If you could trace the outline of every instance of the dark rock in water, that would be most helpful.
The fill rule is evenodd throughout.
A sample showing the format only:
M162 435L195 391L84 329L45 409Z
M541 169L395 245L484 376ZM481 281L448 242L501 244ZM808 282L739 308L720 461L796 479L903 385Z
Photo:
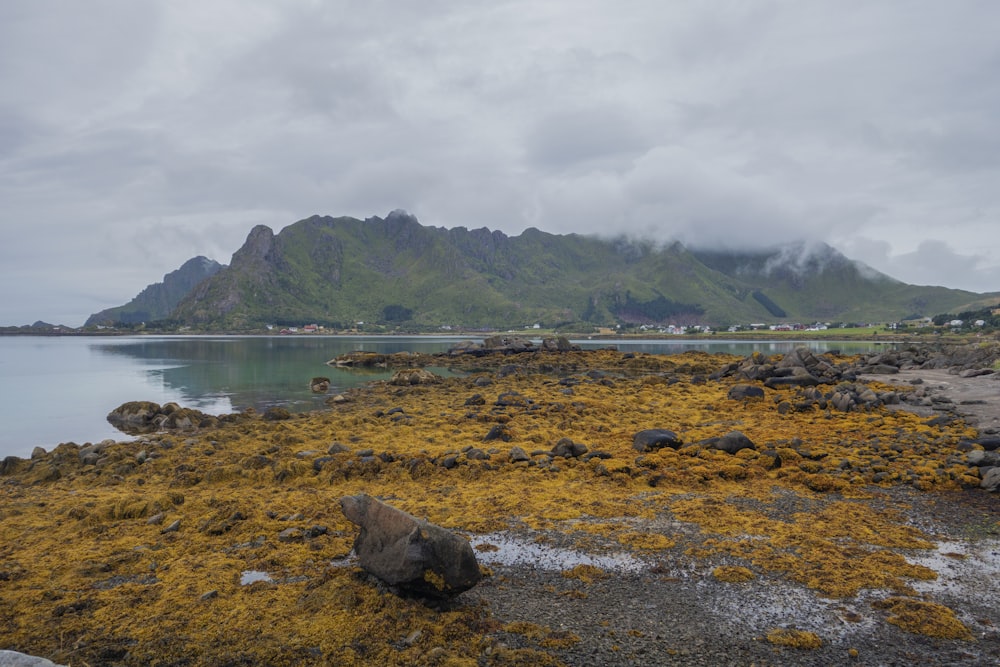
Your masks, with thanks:
M639 432L634 435L633 442L633 448L640 452L654 451L666 447L677 449L683 444L675 432L665 429L648 429Z
M313 377L310 383L310 388L313 393L325 393L329 390L331 382L329 378L323 377Z
M483 343L484 350L495 352L512 353L530 352L534 350L534 344L531 340L523 338L500 335L486 338Z
M214 423L218 420L213 416L194 409L184 408L175 403L167 403L161 406L155 402L143 401L135 401L122 404L107 415L107 421L119 430L131 435L135 435L163 430L191 430Z
M574 349L579 349L578 346L574 346L570 343L569 339L564 336L560 336L556 337L547 337L543 339L541 349L544 351L551 352L556 351L561 352L570 351Z
M396 586L402 591L435 598L449 598L473 587L481 580L481 574L473 549L467 540L445 529L420 519L369 496L363 495L341 497L341 507L346 517L362 529L353 544L362 568L391 586Z

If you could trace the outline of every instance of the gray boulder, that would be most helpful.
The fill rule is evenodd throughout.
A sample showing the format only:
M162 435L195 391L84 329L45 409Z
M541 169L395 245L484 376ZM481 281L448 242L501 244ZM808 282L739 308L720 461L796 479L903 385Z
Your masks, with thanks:
M362 568L386 583L408 593L437 598L450 598L475 586L481 580L481 573L472 547L466 539L445 529L415 517L365 494L343 497L340 502L344 516L361 528L353 546Z
M743 384L737 384L730 388L727 398L735 400L752 399L764 398L765 394L764 390L758 386Z
M996 492L1000 491L1000 467L992 467L982 471L982 478L980 487L990 492Z
M733 431L721 437L711 439L705 443L716 449L726 452L730 454L734 454L743 449L756 449L755 445L744 433L737 431Z
M633 438L633 448L642 453L653 451L666 447L677 449L681 447L683 443L674 431L663 429L648 429L636 433Z
M0 650L0 667L61 667L48 659L33 656L9 650Z

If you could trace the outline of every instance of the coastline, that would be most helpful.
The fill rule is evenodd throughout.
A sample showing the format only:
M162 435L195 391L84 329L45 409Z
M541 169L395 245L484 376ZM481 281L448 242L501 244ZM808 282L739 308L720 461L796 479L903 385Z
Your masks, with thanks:
M151 658L253 664L692 664L973 664L1000 656L1000 635L985 621L998 615L995 576L998 497L975 488L956 462L977 432L956 416L928 426L928 416L902 410L781 411L779 397L791 404L795 388L766 389L769 401L729 399L735 379L706 380L726 358L700 353L664 356L597 351L588 354L482 357L475 375L414 385L380 382L353 390L328 411L268 421L259 414L203 431L152 434L106 447L85 465L80 447L59 448L0 475L0 545L1 645L66 663L141 664ZM478 541L482 565L492 570L485 582L445 605L401 597L363 573L349 555L355 531L336 509L337 497L369 492ZM687 446L642 453L634 450L632 435L643 427L676 428ZM540 555L509 564L490 555L503 552L502 534L563 556L548 565ZM758 445L733 455L697 442L737 428ZM639 568L581 567L571 557L628 554ZM564 437L609 457L558 458L548 453ZM903 604L919 603L922 632L900 626ZM244 572L265 572L268 580L240 584ZM529 453L527 462L509 458L514 445ZM484 440L495 425L507 439ZM751 578L729 580L742 567ZM887 392L883 377L869 385ZM962 409L959 400L938 415Z

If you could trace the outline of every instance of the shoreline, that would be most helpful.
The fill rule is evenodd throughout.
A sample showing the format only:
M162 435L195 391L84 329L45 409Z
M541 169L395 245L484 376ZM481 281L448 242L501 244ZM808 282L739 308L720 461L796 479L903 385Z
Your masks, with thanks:
M477 359L480 370L469 377L361 386L327 411L271 420L255 414L204 431L151 434L93 451L63 446L0 476L0 619L0 645L70 664L138 665L152 660L270 664L644 665L649 664L976 664L1000 657L1000 632L986 621L1000 614L994 557L1000 532L998 495L979 490L959 460L978 433L957 417L936 421L912 412L875 407L846 411L793 408L806 394L793 387L764 387L765 400L733 399L728 393L743 380L723 375L709 381L723 358L700 352L666 356L596 351ZM362 572L350 554L356 530L336 509L339 496L365 492L475 540L488 575L478 586L445 604L404 597ZM645 428L675 428L684 446L643 452L635 449L632 435ZM502 532L564 560L549 561L536 553L517 563L500 560ZM732 454L703 443L737 428L757 446ZM587 568L566 553L605 557L626 552L639 566L620 569L607 559ZM551 453L562 437L586 445L593 457L568 458ZM963 405L930 401L942 417ZM246 572L263 572L268 579L242 584ZM885 394L889 375L868 385ZM514 460L515 445L528 456Z

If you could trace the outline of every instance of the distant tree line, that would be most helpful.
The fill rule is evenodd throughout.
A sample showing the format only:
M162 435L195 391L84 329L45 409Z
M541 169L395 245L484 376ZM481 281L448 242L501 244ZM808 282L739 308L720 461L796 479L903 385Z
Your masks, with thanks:
M932 322L937 326L943 326L953 321L962 320L962 327L973 327L978 320L983 322L983 327L990 328L1000 328L1000 303L995 306L976 310L963 311L956 314L949 313L939 314L932 317Z

